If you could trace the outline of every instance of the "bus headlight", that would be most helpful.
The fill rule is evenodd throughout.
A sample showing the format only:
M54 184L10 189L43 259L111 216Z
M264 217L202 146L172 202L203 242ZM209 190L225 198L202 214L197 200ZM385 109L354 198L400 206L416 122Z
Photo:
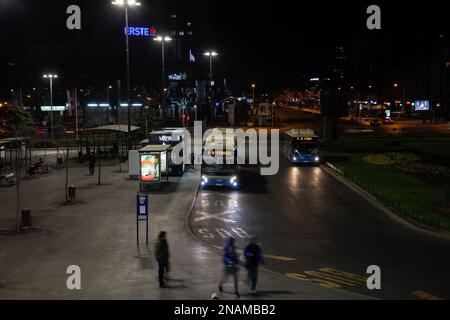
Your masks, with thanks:
M202 180L204 180L202 182L203 184L208 182L208 178L206 176L202 176Z
M293 161L297 161L297 157L294 156L293 159Z
M233 183L238 179L236 178L238 177L234 176L230 179L230 183L234 184Z
M320 159L317 155L315 158L316 163L317 161L318 163Z

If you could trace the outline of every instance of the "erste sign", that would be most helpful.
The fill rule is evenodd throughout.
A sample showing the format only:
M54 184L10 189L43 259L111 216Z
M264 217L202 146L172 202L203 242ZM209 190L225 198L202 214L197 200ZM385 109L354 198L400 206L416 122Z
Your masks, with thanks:
M127 33L127 28L124 28L124 33L129 35L128 36L148 37L150 37L155 36L157 32L155 27L128 27L128 31Z

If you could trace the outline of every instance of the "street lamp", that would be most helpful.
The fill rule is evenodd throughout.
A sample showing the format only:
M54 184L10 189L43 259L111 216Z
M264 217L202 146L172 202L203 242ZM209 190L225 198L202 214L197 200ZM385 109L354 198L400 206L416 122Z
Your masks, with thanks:
M253 84L251 85L252 89L253 103L254 105L255 103L255 94L256 84Z
M125 10L125 28L126 50L126 68L127 90L127 122L128 126L127 135L127 146L129 151L131 148L131 138L130 136L131 132L131 118L130 107L131 103L130 98L130 69L129 46L129 34L128 11L128 7L136 7L142 4L134 0L116 0L111 3L117 6L123 6Z
M172 38L171 38L167 36L158 36L154 38L154 41L160 42L161 43L162 53L162 81L161 83L162 87L161 91L164 91L165 87L165 43L168 42L172 41Z
M49 79L50 87L50 113L51 131L51 138L52 142L54 141L54 137L53 120L53 80L58 78L58 75L54 74L44 74L43 77L45 79Z
M212 87L213 79L213 57L214 57L218 56L218 53L214 51L208 51L204 53L204 55L209 57L210 63L210 84Z

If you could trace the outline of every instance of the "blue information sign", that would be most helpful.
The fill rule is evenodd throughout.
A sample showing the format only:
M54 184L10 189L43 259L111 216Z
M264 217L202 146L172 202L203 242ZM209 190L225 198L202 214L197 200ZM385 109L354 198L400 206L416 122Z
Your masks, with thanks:
M137 194L136 201L137 215L140 216L148 216L149 214L148 198L148 194L143 192L140 192Z

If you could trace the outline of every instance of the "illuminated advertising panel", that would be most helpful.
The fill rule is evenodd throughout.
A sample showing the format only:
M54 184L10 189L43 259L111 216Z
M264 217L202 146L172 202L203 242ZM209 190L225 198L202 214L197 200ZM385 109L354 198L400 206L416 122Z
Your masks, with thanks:
M152 154L140 154L140 178L141 182L161 182L161 159L160 155Z
M422 100L420 101L415 101L414 107L415 109L415 111L429 111L430 109L430 101L428 100Z
M157 32L156 28L152 26L153 27L128 27L128 32L126 28L124 28L124 33L126 34L128 33L128 36L141 37L153 37L155 36Z

